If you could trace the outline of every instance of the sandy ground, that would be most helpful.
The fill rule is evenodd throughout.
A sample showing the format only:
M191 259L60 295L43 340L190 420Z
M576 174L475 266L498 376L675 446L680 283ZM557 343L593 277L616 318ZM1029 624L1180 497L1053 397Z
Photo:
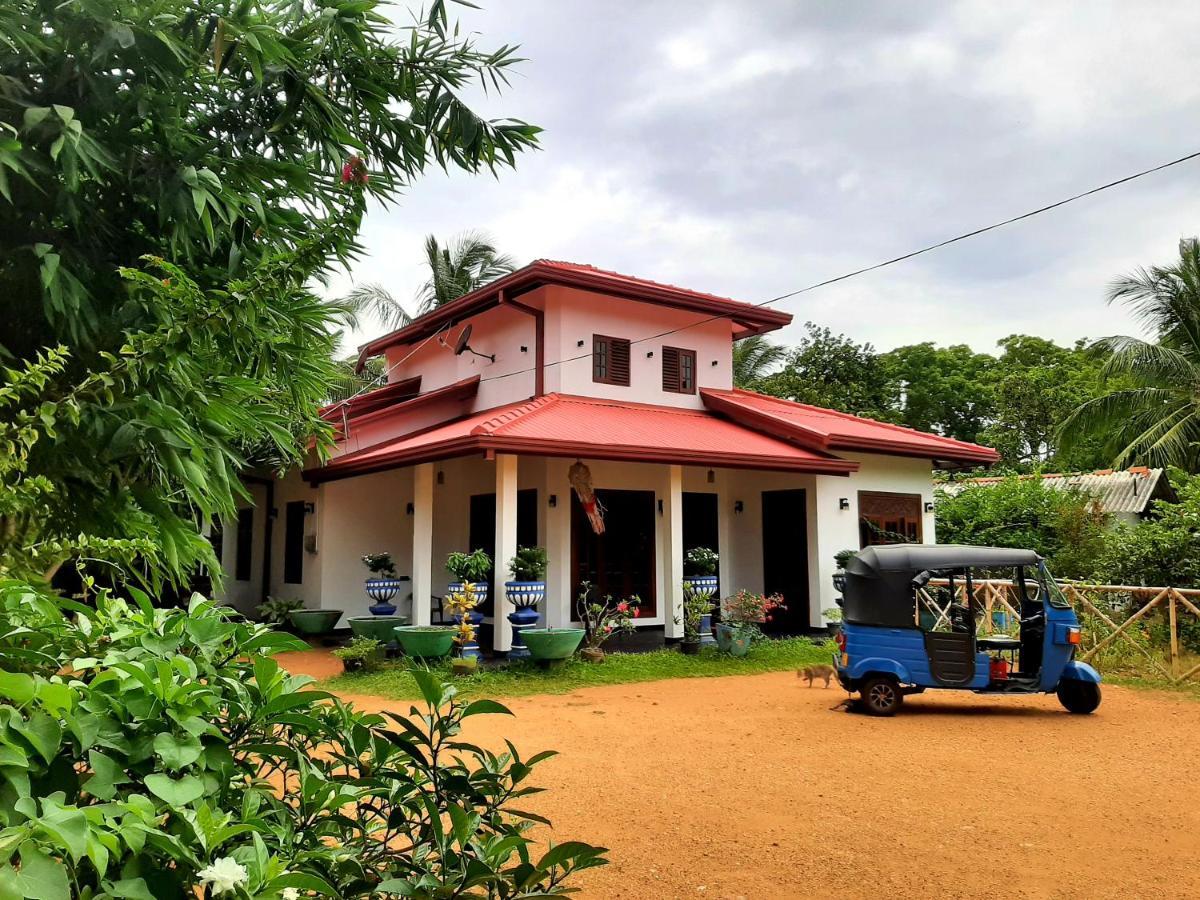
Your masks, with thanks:
M1174 694L1107 687L1102 707L1093 716L1071 717L1052 697L984 698L957 692L912 696L896 719L875 719L843 710L838 689L807 688L788 672L754 676L672 681L584 689L571 694L506 700L517 717L478 717L466 736L490 743L509 736L524 754L551 747L562 753L538 768L534 782L549 789L525 804L554 820L554 840L580 839L610 847L612 865L580 875L581 896L601 898L954 897L1200 897L1200 782L1193 762L1200 733L1200 703ZM408 703L352 696L363 708L407 710ZM306 654L288 667L315 672L324 659Z

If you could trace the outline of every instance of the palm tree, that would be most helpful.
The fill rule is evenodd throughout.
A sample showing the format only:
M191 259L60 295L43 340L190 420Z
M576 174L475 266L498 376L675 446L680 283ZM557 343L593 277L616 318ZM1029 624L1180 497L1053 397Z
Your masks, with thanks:
M435 236L427 235L425 243L426 262L429 268L429 277L418 293L418 315L422 315L513 271L515 266L510 256L499 254L489 238L481 233L468 231L456 237L445 247L440 246Z
M734 344L732 369L734 386L752 390L777 365L785 359L787 351L785 347L773 344L761 336L756 335L742 339Z
M1107 436L1116 465L1123 466L1135 460L1157 465L1177 465L1195 472L1200 444L1200 239L1181 239L1177 263L1143 269L1115 281L1109 290L1108 302L1120 302L1131 308L1136 319L1155 335L1155 342L1129 336L1109 336L1094 343L1092 348L1108 354L1100 372L1104 381L1120 380L1121 388L1082 404L1060 427L1060 439L1068 448L1089 435Z

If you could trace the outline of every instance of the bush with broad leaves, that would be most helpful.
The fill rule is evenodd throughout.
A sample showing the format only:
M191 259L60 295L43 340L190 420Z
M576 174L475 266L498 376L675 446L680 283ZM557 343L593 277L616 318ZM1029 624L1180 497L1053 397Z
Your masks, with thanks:
M417 673L424 700L406 715L364 713L279 668L271 654L304 646L292 638L245 621L197 595L185 610L154 608L146 595L130 587L131 602L101 593L90 606L59 598L16 580L0 585L0 898L222 898L373 897L500 897L563 896L572 873L605 863L604 849L573 841L539 850L526 831L541 818L513 807L538 789L526 784L531 771L550 751L523 758L512 745L499 754L459 739L464 718L508 710L491 700L465 701L432 674Z

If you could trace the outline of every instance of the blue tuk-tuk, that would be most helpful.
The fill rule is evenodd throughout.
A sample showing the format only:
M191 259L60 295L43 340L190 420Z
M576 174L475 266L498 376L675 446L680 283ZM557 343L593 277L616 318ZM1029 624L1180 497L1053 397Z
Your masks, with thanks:
M848 692L858 692L865 711L878 716L895 715L905 695L923 692L927 688L962 689L989 694L1056 693L1063 706L1071 713L1092 713L1101 702L1100 675L1093 667L1073 659L1082 634L1077 616L1049 574L1042 558L1035 551L987 547L900 544L865 547L834 577L844 615L835 662L840 683ZM1018 602L1003 606L996 622L985 623L1002 633L980 635L979 590L998 590L1000 586Z

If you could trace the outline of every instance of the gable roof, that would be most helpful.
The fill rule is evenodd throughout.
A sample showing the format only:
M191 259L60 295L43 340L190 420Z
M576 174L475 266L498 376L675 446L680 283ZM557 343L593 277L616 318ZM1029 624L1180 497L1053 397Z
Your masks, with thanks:
M317 483L478 452L497 452L709 466L807 472L844 475L857 470L859 464L799 446L703 410L616 401L552 393L535 399L517 402L478 413L416 433L407 434L340 457L323 466L305 470L304 479Z
M979 445L819 407L793 402L740 389L727 390L701 389L700 394L706 406L742 424L819 451L860 451L923 458L960 465L989 465L999 460L996 450Z
M734 338L762 334L782 327L793 321L790 314L770 308L600 269L589 265L539 259L474 291L435 309L407 325L361 346L358 360L358 369L370 358L395 345L407 345L430 336L445 328L543 285L553 284L590 290L615 296L730 319L734 326Z
M1100 470L1088 473L1048 473L1016 476L1022 479L1040 478L1047 487L1065 491L1075 489L1086 491L1095 497L1103 511L1108 513L1144 515L1148 510L1150 501L1159 499L1177 503L1178 498L1163 469L1139 466L1124 470ZM989 476L941 482L936 487L953 496L969 486L992 486L1011 476Z

